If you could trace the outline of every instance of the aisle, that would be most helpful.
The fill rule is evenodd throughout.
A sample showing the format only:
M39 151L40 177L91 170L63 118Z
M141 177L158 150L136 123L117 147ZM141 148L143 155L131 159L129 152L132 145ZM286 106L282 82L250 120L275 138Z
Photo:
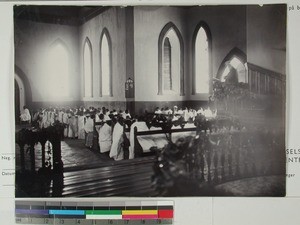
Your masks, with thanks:
M84 140L72 139L66 139L61 142L62 156L62 160L64 164L64 168L67 169L71 167L84 166L94 164L100 164L109 161L114 161L109 158L108 154L101 154L97 152L91 150L85 147ZM40 143L35 146L35 159L36 171L42 167L42 163L41 158L42 158L41 147ZM19 147L16 143L16 171L19 171L21 169L20 162L20 152ZM26 169L30 169L30 157L29 152L25 154L25 161Z

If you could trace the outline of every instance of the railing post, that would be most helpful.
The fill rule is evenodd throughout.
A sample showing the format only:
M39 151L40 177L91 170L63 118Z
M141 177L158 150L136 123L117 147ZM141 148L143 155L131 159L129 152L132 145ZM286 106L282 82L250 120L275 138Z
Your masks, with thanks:
M23 173L25 170L25 156L24 149L24 145L18 145L20 146L21 160L21 169Z
M218 151L215 151L213 160L214 162L214 182L217 183L218 183Z
M207 157L206 162L207 160L207 170L208 172L207 179L210 184L211 180L211 152L212 150L211 145L209 145Z

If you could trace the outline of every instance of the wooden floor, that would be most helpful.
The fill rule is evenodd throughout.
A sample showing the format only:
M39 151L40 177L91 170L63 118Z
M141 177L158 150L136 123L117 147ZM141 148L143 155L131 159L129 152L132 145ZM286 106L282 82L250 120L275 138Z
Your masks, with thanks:
M39 172L41 165L41 145L36 145L36 169L35 173L29 172L30 164L29 152L25 155L26 163L26 173L21 173L20 168L20 152L16 144L16 168L17 172L16 179L16 196L23 197L58 197L99 196L103 197L112 196L158 196L153 186L151 181L153 173L153 165L155 160L155 156L148 156L131 160L115 161L109 158L108 154L103 154L90 150L84 146L83 140L65 139L62 143L62 158L64 165L64 173L60 175L58 174L50 176Z
M84 145L83 140L73 140L67 139L62 142L62 159L64 163L64 172L61 174L49 174L38 171L41 167L41 155L40 146L36 146L36 168L35 172L29 171L30 167L30 158L28 152L26 155L26 172L20 172L20 155L17 147L16 150L16 197L111 197L115 196L130 197L145 197L168 196L267 196L283 196L284 193L285 177L277 176L270 178L263 178L263 185L259 177L250 180L250 188L245 188L249 182L239 181L232 181L225 184L214 187L204 182L199 186L199 179L191 180L178 180L176 188L165 195L158 192L152 181L154 173L153 168L156 159L153 155L130 160L115 161L109 158L108 154L103 154L89 150ZM268 193L263 192L268 187Z
M120 163L116 163L113 165L102 166L97 168L93 168L81 170L66 172L64 173L62 191L61 196L67 197L82 196L88 197L95 196L107 197L110 196L156 196L157 194L151 182L151 178L153 174L153 170L152 169L154 161L154 157L146 157L141 159L127 160ZM57 187L52 186L51 191L49 194L51 196L60 195L52 192Z

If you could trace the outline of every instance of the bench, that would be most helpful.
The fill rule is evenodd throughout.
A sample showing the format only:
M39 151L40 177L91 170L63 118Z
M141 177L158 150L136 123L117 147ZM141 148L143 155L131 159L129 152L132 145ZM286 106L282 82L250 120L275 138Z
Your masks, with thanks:
M138 132L137 127L134 127L134 152L136 157L142 156L145 152L149 152L152 150L150 149L144 149L143 147L143 143L140 143L138 137L145 136L152 136L151 138L155 139L159 134L160 138L164 138L164 142L163 140L161 144L151 146L154 147L162 148L162 145L164 145L168 143L168 141L172 140L172 134L187 133L185 134L191 135L191 133L195 133L193 134L196 135L197 129L196 127L184 128L179 128L181 127L165 130L161 129L159 130L139 131ZM165 134L165 139L164 137Z

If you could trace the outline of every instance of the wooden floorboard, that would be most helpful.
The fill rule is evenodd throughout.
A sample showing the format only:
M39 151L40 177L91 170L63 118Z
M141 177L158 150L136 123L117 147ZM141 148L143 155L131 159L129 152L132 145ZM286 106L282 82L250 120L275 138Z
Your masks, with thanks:
M155 196L158 194L150 181L153 174L153 166L155 159L154 157L146 157L144 158L139 158L132 160L125 160L118 162L111 163L111 162L104 163L100 165L90 165L86 167L78 167L68 168L68 170L64 172L63 184L61 194L62 197L75 197L100 196L104 197L115 196ZM52 186L48 194L51 196L54 194L54 187Z

